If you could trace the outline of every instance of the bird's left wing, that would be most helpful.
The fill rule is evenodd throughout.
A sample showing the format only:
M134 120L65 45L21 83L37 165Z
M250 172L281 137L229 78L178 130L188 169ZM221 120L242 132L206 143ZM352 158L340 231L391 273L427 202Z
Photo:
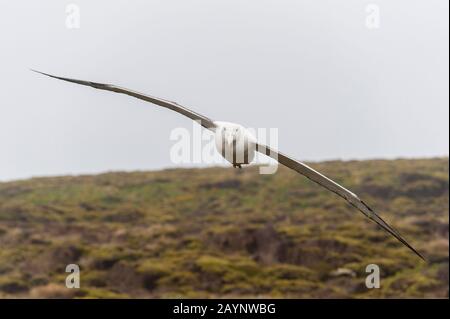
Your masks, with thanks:
M322 174L305 164L276 151L265 145L257 144L256 147L257 151L271 157L276 160L281 164L303 175L313 181L343 198L367 217L376 223L382 228L406 246L422 259L426 259L404 239L397 230L396 230L384 221L378 214L356 195L350 191Z
M204 116L178 104L167 100L147 95L114 85L93 82L74 79L56 76L41 72L40 71L32 70L32 71L57 79L78 84L92 87L98 89L104 90L111 91L124 94L161 106L170 109L183 115L195 121L199 122L204 127L211 130L214 130L215 126L214 122L210 119Z

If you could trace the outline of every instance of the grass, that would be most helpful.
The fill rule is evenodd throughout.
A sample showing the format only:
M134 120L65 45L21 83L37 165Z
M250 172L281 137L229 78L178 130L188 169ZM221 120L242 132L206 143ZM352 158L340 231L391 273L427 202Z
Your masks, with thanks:
M156 172L112 173L90 176L39 178L0 184L0 297L7 298L180 298L237 297L302 298L448 298L448 223L449 215L448 158L410 160L336 161L310 164L315 168L354 191L402 233L430 262L425 263L338 197L290 170L280 167L276 174L269 176L259 175L257 166L240 170L220 168L196 169L173 169ZM81 270L81 288L75 291L65 288L65 265L77 263ZM364 284L367 264L378 264L381 272L381 289L367 289Z

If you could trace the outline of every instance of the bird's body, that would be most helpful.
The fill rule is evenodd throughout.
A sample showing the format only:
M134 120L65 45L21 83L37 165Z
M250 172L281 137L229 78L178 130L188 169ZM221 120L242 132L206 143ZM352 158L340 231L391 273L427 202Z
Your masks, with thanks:
M227 122L215 121L214 124L216 125L215 132L215 145L218 152L223 157L235 167L241 167L242 165L249 164L254 160L256 151L256 138L244 127L238 124Z
M35 71L50 77L103 90L111 91L128 95L172 110L200 123L205 128L215 133L215 146L220 154L235 167L241 167L241 165L251 163L257 152L267 155L281 164L299 173L323 187L341 197L371 220L377 224L407 247L421 258L425 258L403 238L400 233L383 220L377 213L355 194L307 165L265 145L258 143L251 133L241 125L228 122L213 121L209 118L171 101L151 96L113 85L61 77Z

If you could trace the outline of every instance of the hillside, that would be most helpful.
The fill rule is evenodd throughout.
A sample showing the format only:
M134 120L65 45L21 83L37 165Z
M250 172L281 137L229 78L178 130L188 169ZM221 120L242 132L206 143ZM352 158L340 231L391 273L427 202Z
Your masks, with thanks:
M259 175L256 166L240 170L230 168L176 169L154 172L110 173L93 176L42 178L0 184L0 298L42 298L188 297L363 298L448 297L449 205L449 158L416 160L385 160L312 163L314 167L354 191L403 234L407 240L428 258L429 264L425 263L340 198L290 170L282 168L274 175ZM65 289L65 266L71 263L79 264L81 269L81 289ZM381 272L381 289L365 288L365 266L372 263L379 265Z

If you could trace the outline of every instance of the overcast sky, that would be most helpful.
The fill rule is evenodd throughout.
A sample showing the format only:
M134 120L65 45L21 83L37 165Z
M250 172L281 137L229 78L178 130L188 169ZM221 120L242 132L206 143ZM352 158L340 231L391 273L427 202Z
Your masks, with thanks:
M353 159L444 156L449 154L448 27L448 0L388 0L384 1L336 0L273 0L269 1L215 0L105 1L79 0L71 1L49 0L31 1L2 1L0 16L1 66L0 113L0 181L37 176L104 172L114 170L142 170L172 167L169 152L174 142L169 140L171 130L176 127L193 128L190 120L168 110L125 96L58 81L30 72L28 67L59 75L115 84L175 101L213 119L237 122L249 127L279 128L279 149L301 160ZM80 7L80 29L66 28L66 4L75 3ZM379 5L379 29L366 24L369 3Z

